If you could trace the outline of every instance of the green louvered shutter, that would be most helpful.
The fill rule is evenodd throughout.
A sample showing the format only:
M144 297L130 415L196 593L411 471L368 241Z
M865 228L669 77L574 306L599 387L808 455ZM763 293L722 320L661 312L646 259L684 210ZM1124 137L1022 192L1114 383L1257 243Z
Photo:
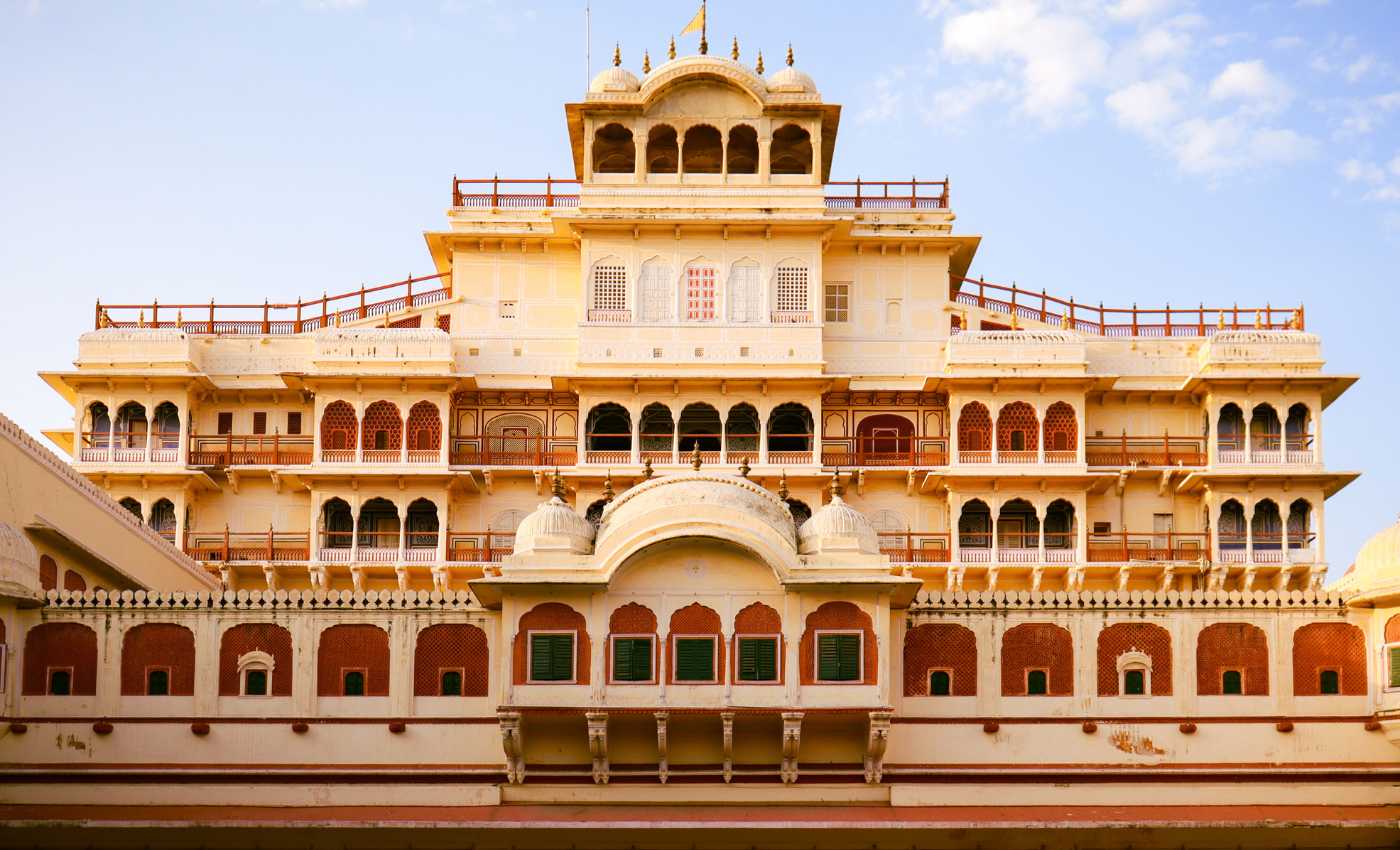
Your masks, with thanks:
M620 682L641 682L650 680L652 668L651 653L652 641L646 638L616 638L613 642L613 680Z
M818 642L818 679L824 681L858 681L860 677L860 635L820 635Z
M763 682L776 680L776 638L740 638L738 649L739 680Z
M530 680L535 681L569 681L573 679L573 635L548 634L546 635L532 635L531 640L531 671Z
M715 641L710 638L676 638L676 682L693 681L705 682L714 680L714 651Z
M1389 673L1390 687L1400 687L1400 647L1393 647L1389 649Z

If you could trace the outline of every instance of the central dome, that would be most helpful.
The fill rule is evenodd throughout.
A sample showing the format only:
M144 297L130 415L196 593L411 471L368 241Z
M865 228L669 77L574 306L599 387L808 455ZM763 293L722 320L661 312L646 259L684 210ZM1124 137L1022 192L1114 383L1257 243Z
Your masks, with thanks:
M702 506L719 508L762 521L791 546L796 547L795 525L788 505L775 494L742 476L694 471L650 479L625 491L604 509L596 537L597 547L601 550L608 539L642 516L658 510L673 511L683 517L687 510Z
M1400 594L1400 517L1394 523L1369 538L1359 551L1352 565L1334 587L1338 590L1361 593L1391 590Z

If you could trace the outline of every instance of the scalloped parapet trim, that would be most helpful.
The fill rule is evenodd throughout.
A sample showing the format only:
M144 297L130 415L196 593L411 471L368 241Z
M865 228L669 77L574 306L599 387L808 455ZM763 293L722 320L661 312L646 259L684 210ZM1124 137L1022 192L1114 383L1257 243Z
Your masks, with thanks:
M1097 590L1036 592L1026 591L920 591L910 606L910 612L945 610L1006 609L1072 610L1112 608L1117 609L1209 609L1312 608L1341 609L1346 607L1347 595L1324 590L1294 590L1281 592L1271 589L1262 591L1185 591L1169 590L1165 592L1136 590L1125 592Z
M324 590L306 591L281 589L276 591L248 590L213 592L182 591L164 592L137 590L112 591L88 589L84 591L50 590L46 592L46 607L58 609L95 609L99 608L191 610L485 610L468 591L350 591Z

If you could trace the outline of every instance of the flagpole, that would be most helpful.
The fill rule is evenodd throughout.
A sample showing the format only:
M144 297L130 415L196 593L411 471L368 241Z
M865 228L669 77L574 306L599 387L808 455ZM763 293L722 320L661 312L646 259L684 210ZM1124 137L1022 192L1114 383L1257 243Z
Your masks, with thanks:
M700 52L703 56L708 53L707 32L707 0L702 0L701 18L702 28L702 33L700 43Z
M590 81L591 73L591 2L585 1L585 88Z

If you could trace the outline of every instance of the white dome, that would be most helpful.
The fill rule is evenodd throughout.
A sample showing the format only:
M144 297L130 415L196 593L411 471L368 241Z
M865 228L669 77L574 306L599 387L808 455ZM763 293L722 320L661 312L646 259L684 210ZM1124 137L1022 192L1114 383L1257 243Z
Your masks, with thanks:
M22 530L8 523L0 522L0 596L36 598L43 594L39 572L39 553Z
M1371 537L1360 549L1352 565L1337 585L1338 589L1365 593L1390 588L1400 591L1400 518L1394 523Z
M766 85L771 92L778 93L793 93L816 94L817 88L812 78L807 74L791 66L787 66L772 74L766 79Z
M879 554L878 535L868 520L862 513L845 503L842 497L843 490L838 478L833 476L832 500L815 512L798 530L799 553L804 554L813 554L836 551L855 551L865 554Z
M551 498L522 520L515 533L514 554L529 554L537 552L566 552L574 554L586 554L592 551L594 528L586 519L575 511L563 499L563 480L556 477Z
M597 74L590 83L588 89L589 93L627 93L640 91L640 83L637 77L629 71L619 66L615 65Z
M650 479L628 489L605 507L596 539L600 552L609 538L625 535L634 527L646 527L655 515L696 517L700 513L715 509L732 518L730 524L754 523L778 539L791 551L796 539L794 524L789 507L774 493L742 476L696 470Z

